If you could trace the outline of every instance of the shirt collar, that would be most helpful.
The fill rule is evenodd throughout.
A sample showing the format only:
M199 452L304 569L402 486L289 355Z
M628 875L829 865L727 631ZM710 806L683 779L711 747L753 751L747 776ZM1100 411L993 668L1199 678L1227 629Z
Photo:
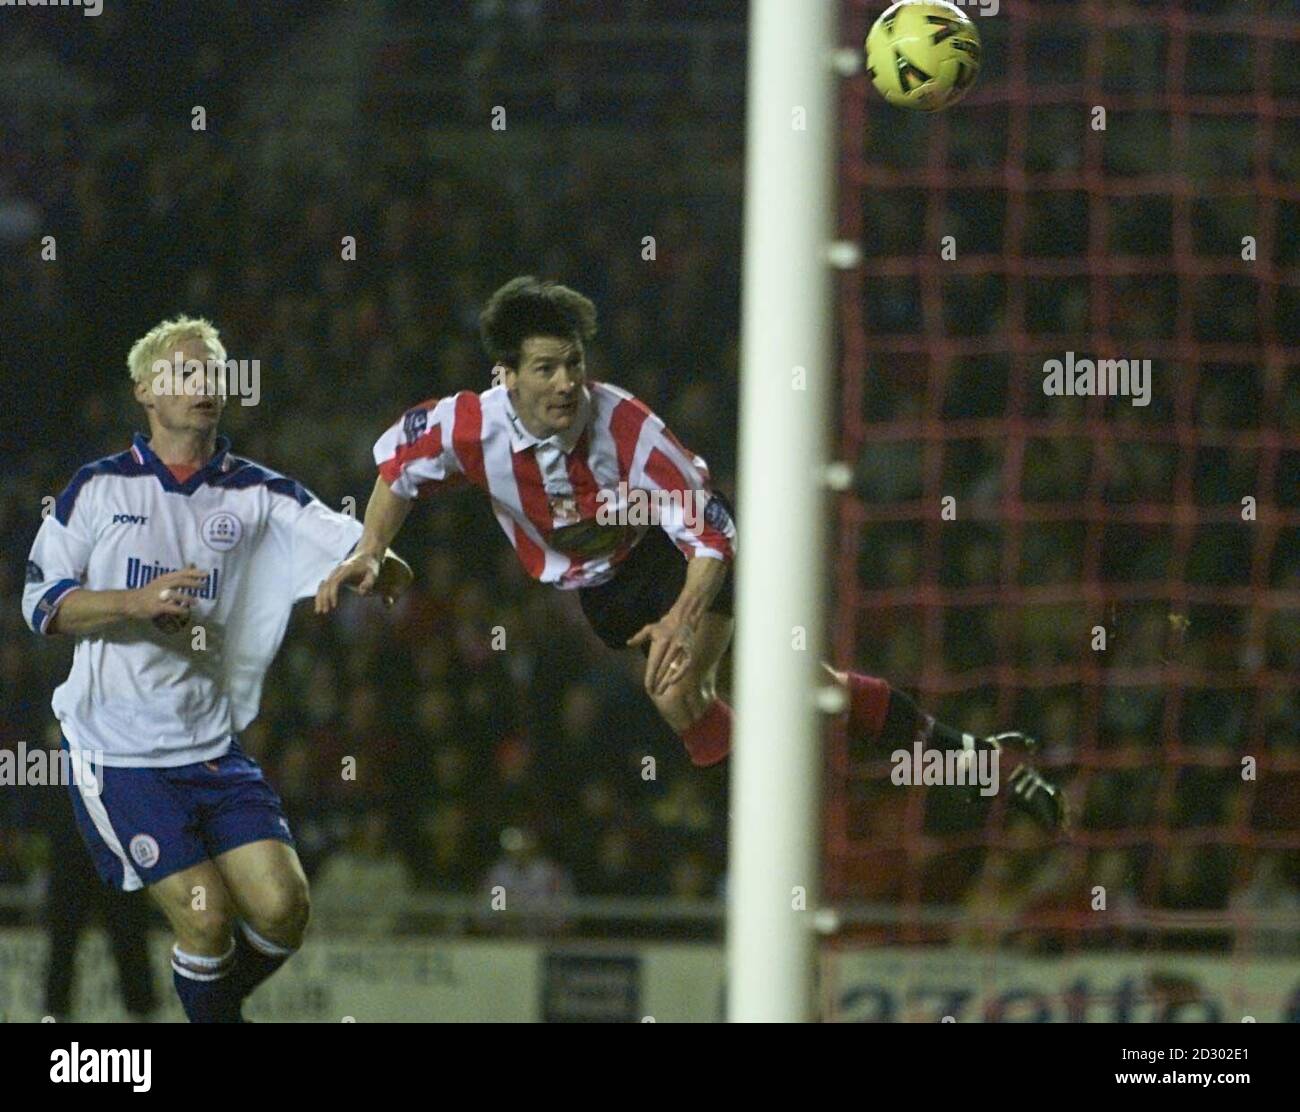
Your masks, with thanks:
M550 445L558 448L566 454L572 452L585 430L590 416L591 400L587 388L583 386L580 394L577 415L568 428L547 438L536 437L527 430L516 412L508 391L505 395L505 408L511 431L511 452L519 452L541 445Z
M177 483L169 468L157 456L150 444L149 438L138 431L132 439L132 452L139 461L159 477L166 489L190 492L212 476L218 475L230 470L233 462L229 456L231 442L228 437L221 435L216 438L214 455L184 483Z

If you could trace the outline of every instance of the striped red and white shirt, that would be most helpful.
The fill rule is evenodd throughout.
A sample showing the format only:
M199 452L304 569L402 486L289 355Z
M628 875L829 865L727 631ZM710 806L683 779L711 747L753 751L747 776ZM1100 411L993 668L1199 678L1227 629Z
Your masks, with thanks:
M655 413L628 392L607 383L590 382L583 390L578 412L570 428L543 440L530 434L517 416L505 386L426 401L408 411L377 440L373 453L381 475L397 496L412 499L468 482L488 493L497 519L530 577L568 590L605 583L654 523L663 528L685 556L733 560L736 528L723 502L710 494L708 465L682 445Z

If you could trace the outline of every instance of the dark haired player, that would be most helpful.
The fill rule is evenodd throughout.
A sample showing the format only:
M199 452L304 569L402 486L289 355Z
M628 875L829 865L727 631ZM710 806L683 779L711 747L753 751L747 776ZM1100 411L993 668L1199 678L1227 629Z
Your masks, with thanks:
M318 613L334 609L341 585L352 585L363 595L373 589L376 559L387 551L417 497L467 482L487 492L498 521L530 577L563 589L578 589L585 617L606 646L639 648L646 654L645 690L698 766L723 761L730 749L731 709L716 695L716 670L732 636L732 574L736 532L729 504L711 489L707 464L683 445L648 407L620 387L587 379L584 345L597 331L593 302L568 287L526 276L515 278L493 294L480 317L482 338L504 381L481 393L464 391L412 407L382 435L373 450L379 471L356 552L322 584L315 599ZM860 740L958 750L1034 746L1018 733L980 740L937 722L881 680L849 673L832 673L848 690L850 731ZM1012 802L1051 829L1064 821L1063 796L1034 769L1023 761L1009 775ZM625 511L636 497L653 495L660 528L647 527Z

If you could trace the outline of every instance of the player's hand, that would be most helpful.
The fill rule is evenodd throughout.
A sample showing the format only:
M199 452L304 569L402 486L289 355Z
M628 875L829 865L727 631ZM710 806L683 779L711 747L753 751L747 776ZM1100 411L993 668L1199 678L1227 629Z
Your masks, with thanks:
M314 609L317 614L328 614L337 607L340 587L347 586L362 595L368 595L373 590L381 569L380 557L363 553L355 555L342 562L320 585L316 594Z
M657 622L646 625L626 643L631 647L638 647L649 642L649 650L645 674L645 691L652 697L661 696L684 675L691 660L694 632L693 626L669 614Z
M405 561L390 551L381 563L381 569L374 586L375 592L379 594L386 606L392 606L398 597L408 589L414 578L413 571Z
M145 586L126 592L126 617L152 621L166 632L173 632L187 625L194 598L184 590L202 588L208 574L188 564L185 568L159 576Z

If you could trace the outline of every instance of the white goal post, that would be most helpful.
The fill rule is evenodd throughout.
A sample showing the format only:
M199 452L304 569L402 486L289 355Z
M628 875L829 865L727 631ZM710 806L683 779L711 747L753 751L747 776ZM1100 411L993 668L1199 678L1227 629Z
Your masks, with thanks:
M806 1021L814 1018L815 917L819 901L821 725L815 703L822 646L826 516L823 492L832 365L832 288L828 254L832 238L837 144L833 50L840 4L825 0L754 0L750 3L741 348L735 745L731 759L732 807L728 880L727 1013L730 1021Z

